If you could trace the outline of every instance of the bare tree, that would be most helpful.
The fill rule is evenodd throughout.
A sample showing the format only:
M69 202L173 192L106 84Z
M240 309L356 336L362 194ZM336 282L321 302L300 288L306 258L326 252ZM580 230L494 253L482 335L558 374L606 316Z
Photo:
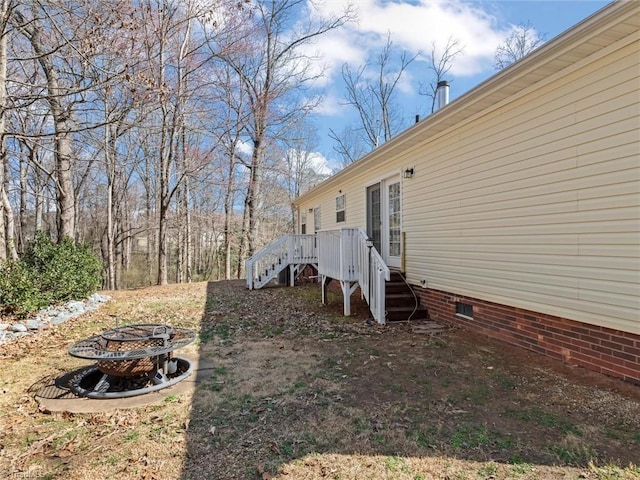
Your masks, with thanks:
M426 84L421 84L419 93L429 98L430 106L430 113L434 112L436 108L437 92L437 86L439 82L443 81L450 70L456 57L463 54L464 48L456 38L450 36L445 46L441 53L435 42L432 43L431 51L428 56L428 62L427 69L431 74L431 80Z
M86 177L87 170L78 176L76 169L78 148L76 135L83 130L95 128L90 113L79 114L80 105L85 104L99 76L94 71L102 69L95 60L104 32L113 22L105 16L118 11L118 0L106 0L99 4L86 0L76 0L67 2L39 1L21 2L19 7L13 10L10 19L13 26L29 42L31 52L21 51L19 58L27 60L34 59L43 74L24 79L24 84L43 79L43 83L31 90L38 92L34 97L22 99L25 105L39 101L49 111L41 113L50 117L53 131L48 134L53 139L54 173L53 178L56 189L56 209L59 239L66 237L74 238L76 233L76 217L77 209L76 198L78 186L73 178L82 182Z
M401 52L398 59L394 58L393 43L389 32L385 45L374 61L368 61L354 72L348 64L344 64L342 68L342 75L346 89L346 98L344 104L352 107L357 111L359 123L350 129L356 131L360 141L353 142L353 137L347 131L339 135L331 129L329 135L337 145L333 149L342 156L343 163L350 163L359 157L362 151L366 152L389 140L400 128L404 126L398 115L398 108L394 100L395 90L405 71L418 55L412 56L405 51Z
M222 180L223 196L224 220L222 248L224 260L224 278L228 280L232 278L232 249L234 237L234 224L235 204L237 199L239 178L238 177L238 167L246 161L240 150L242 139L249 113L245 100L246 94L236 74L228 65L224 65L214 71L216 87L215 97L220 105L217 114L217 124L213 132L218 145L217 154L219 176Z
M67 0L0 0L0 125L0 260L13 255L12 245L20 252L36 230L43 229L54 237L88 241L104 255L106 288L202 278L241 275L244 256L292 225L289 199L314 177L312 145L301 141L308 133L295 130L298 123L319 101L306 91L320 74L302 47L348 20L351 13L329 19L325 14L300 16L314 9L307 0L278 0L274 2L209 2L166 0ZM244 213L247 227L241 232Z
M247 255L252 255L258 246L257 241L259 219L258 210L260 202L262 173L265 149L271 138L278 138L278 130L285 129L296 118L312 110L318 102L301 99L299 94L309 82L319 75L310 70L310 59L302 54L300 48L327 32L338 28L352 18L349 9L339 16L330 18L315 18L312 14L303 22L299 22L291 31L286 28L294 23L293 18L306 3L302 0L276 0L271 2L258 2L252 7L251 16L252 22L247 22L223 36L217 37L218 44L211 43L214 54L235 72L245 92L250 114L246 130L252 149L250 160L245 164L249 176L244 208L247 216ZM231 48L240 44L243 48Z
M5 260L9 251L11 257L17 258L17 252L15 244L15 233L13 211L7 193L8 179L6 173L8 171L7 158L7 154L5 146L6 114L8 104L7 91L7 39L8 35L7 31L7 27L12 7L9 0L0 0L0 261Z
M343 168L354 162L366 154L370 149L367 145L362 142L360 133L352 126L347 126L339 133L330 128L329 137L334 141L333 150L340 156L340 167Z
M310 188L319 183L329 176L319 170L321 166L317 162L317 155L315 152L315 140L313 132L309 131L290 142L290 146L284 154L283 177L283 181L288 196L287 200L291 208L291 222L292 228L296 223L296 211L293 205L293 200Z
M544 43L546 34L540 34L528 20L527 22L516 25L510 34L506 39L496 50L494 60L494 67L498 70L503 69L527 55Z
M55 134L55 173L57 194L58 232L59 238L67 237L74 238L75 230L75 205L74 190L72 180L72 152L70 131L73 129L70 109L70 105L65 104L64 87L61 81L59 71L48 52L53 48L45 45L43 35L44 28L38 18L40 13L34 5L32 12L32 18L25 17L21 11L15 10L13 14L13 21L15 26L29 41L47 80L46 85L48 93L46 97L54 124Z
M156 163L154 167L157 178L158 233L157 238L158 267L157 272L157 284L163 285L168 283L168 268L170 215L174 200L182 190L188 175L184 160L181 156L185 151L181 146L185 110L186 80L189 70L185 71L186 59L195 52L188 48L190 41L193 3L189 2L184 3L168 0L145 0L142 18L144 33L141 39L145 47L146 63L150 66L146 75L148 86L154 96L149 101L155 109L150 118L156 149Z

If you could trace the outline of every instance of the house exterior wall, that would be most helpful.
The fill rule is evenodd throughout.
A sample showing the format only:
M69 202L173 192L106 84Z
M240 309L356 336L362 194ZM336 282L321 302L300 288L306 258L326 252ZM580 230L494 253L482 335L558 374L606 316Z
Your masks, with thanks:
M640 336L630 333L570 320L562 318L435 290L418 288L416 292L420 297L422 304L426 306L432 320L461 326L467 330L548 356L572 365L580 366L597 372L622 379L640 386ZM473 317L456 314L456 305L458 301L473 306Z
M623 43L609 53L531 90L456 128L406 154L405 163L415 164L415 177L404 182L404 230L406 234L406 268L408 280L415 285L426 279L427 287L619 330L640 334L640 160L640 112L638 42Z
M366 227L366 186L413 166L414 178L402 179L404 245L406 276L434 316L527 348L626 379L640 380L640 200L640 35L638 30L576 62L567 61L565 68L519 91L511 86L510 96L431 135L424 134L418 141L400 141L371 154L368 159L302 197L299 209L322 205L322 229L350 226ZM467 319L450 310L453 297L466 299L488 315ZM346 222L335 223L335 197L341 192L346 194ZM617 351L610 345L621 340Z

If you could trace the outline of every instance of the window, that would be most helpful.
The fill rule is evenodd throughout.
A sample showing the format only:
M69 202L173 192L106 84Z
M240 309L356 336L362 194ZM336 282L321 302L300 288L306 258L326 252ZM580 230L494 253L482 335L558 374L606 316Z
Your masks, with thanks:
M473 318L473 307L472 305L460 302L456 302L456 314L470 318Z
M319 231L321 228L321 213L319 205L318 207L317 207L313 209L314 221L314 228L315 232Z
M336 197L336 223L345 222L346 218L346 209L345 194Z
M400 182L396 182L388 185L388 220L389 240L388 244L389 250L389 256L393 256L397 257L401 255L401 207Z
M307 214L306 210L302 210L300 214L300 233L302 234L306 234L306 222Z

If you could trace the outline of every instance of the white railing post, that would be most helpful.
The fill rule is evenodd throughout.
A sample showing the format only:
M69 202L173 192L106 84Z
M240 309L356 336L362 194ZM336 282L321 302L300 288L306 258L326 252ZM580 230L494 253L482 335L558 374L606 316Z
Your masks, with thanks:
M384 324L386 315L385 298L385 282L390 279L390 270L363 230L358 228L344 228L337 230L325 230L317 233L317 249L318 271L323 287L323 294L326 287L326 279L330 278L340 281L344 297L345 307L345 314L348 314L350 305L349 297L359 285L362 294L369 306L373 317L379 324Z
M370 308L372 315L377 322L381 324L385 323L386 312L385 301L385 281L390 279L390 272L379 253L375 248L364 231L360 229L359 232L360 282L362 293L366 300Z
M245 261L245 266L247 274L247 288L252 289L260 288L285 269L290 270L293 283L296 266L302 263L317 263L317 256L311 255L302 261L301 257L297 252L301 243L312 241L315 235L284 235L277 238L264 248Z
M251 259L247 259L245 263L246 276L246 280L247 288L250 290L254 289L253 288L253 263Z

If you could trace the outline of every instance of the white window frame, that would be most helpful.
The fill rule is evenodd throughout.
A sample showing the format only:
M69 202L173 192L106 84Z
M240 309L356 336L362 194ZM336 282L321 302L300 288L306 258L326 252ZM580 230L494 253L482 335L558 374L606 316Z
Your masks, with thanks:
M344 194L339 195L335 198L336 204L336 223L342 223L346 222L346 194L342 193ZM342 213L342 219L340 219L340 213Z
M320 206L317 206L313 208L314 223L314 233L320 230L321 228L321 211Z
M302 234L306 234L307 217L307 213L306 209L302 209L300 212L300 233Z

